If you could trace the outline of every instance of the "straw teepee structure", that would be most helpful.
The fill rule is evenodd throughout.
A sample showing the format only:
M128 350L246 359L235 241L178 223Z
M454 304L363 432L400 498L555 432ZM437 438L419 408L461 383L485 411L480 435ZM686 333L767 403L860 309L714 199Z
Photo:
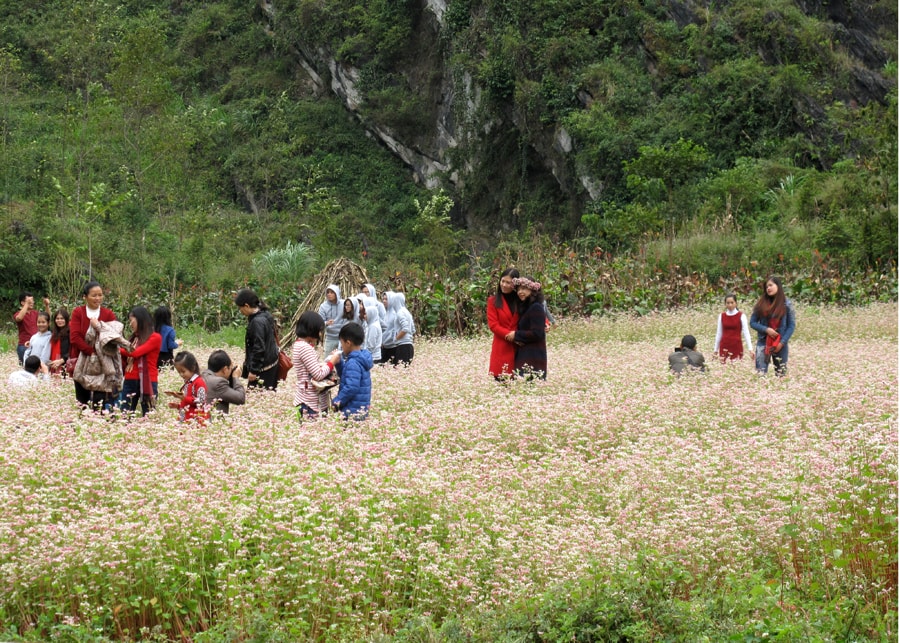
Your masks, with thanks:
M311 284L307 294L295 313L288 327L283 330L280 343L283 350L289 351L295 339L293 330L302 313L309 310L318 311L320 305L325 297L325 290L329 284L337 284L341 290L342 296L357 295L360 285L369 281L364 268L346 258L340 258L328 264L315 278Z

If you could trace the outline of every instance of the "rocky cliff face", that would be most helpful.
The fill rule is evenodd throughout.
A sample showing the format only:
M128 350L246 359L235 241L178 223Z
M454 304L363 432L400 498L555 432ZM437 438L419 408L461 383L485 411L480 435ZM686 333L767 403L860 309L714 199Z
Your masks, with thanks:
M492 211L492 225L518 226L516 194L525 187L545 190L576 223L587 202L603 198L604 186L602 181L574 163L572 154L577 144L559 123L538 123L513 105L487 104L484 91L469 73L453 68L442 41L448 7L447 0L419 0L409 54L410 65L396 71L406 84L404 90L420 99L419 127L396 127L368 106L360 69L338 61L333 52L302 42L291 43L296 61L319 91L333 92L369 132L409 166L416 181L431 189L444 188L451 193L459 206L455 214L460 224L477 225L472 211ZM802 12L824 18L857 61L852 67L854 94L838 98L857 102L883 101L889 87L885 78L871 69L882 67L889 56L870 36L879 29L876 10L860 11L856 2L806 0L799 3ZM706 9L691 0L673 1L667 3L669 17L682 27L691 23L700 24ZM769 64L781 63L778 43L760 49L760 57ZM269 20L269 30L277 29L276 8L267 0L262 0L260 5ZM812 115L823 112L824 106L810 104L807 111ZM591 99L582 97L582 102L587 108Z

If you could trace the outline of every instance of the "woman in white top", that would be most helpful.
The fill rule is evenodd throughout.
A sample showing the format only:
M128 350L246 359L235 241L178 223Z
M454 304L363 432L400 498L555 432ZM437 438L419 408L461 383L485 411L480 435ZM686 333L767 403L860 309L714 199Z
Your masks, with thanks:
M723 362L736 359L742 359L744 342L752 355L754 351L747 317L737 309L736 296L729 293L725 298L725 305L726 309L718 318L717 330L714 349L714 354L718 355Z
M27 348L24 355L24 360L33 355L39 357L43 365L49 365L50 360L52 332L50 330L50 314L44 311L39 311L36 321L38 332L31 337Z

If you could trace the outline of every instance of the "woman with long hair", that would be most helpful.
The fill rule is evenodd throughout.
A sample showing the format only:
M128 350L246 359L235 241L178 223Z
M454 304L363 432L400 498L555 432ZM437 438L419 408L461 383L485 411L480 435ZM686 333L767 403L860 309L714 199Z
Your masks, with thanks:
M178 339L172 324L172 317L170 309L166 306L161 305L156 308L153 314L153 325L156 332L160 334L161 338L161 347L158 360L158 367L174 365L174 352L181 347L183 343L182 340Z
M124 382L122 391L123 409L134 414L139 400L142 415L155 409L158 396L158 360L162 343L162 336L154 330L154 322L147 308L138 305L129 312L129 324L133 334L129 339L131 347L119 349L123 359Z
M508 268L501 273L495 293L487 300L487 316L488 326L492 333L493 337L490 356L489 373L498 380L508 378L513 374L516 349L514 338L517 327L519 302L514 284L514 280L520 276L517 268Z
M517 377L547 379L546 314L541 284L530 277L520 277L513 280L519 302L519 317L514 337L516 348L514 370Z
M65 367L70 351L69 326L70 316L66 308L62 307L56 311L53 318L53 322L51 330L51 353L49 367L52 375L61 375L65 378L68 374Z
M788 343L795 331L795 315L792 302L786 298L780 277L770 276L764 284L762 294L754 307L750 321L750 327L757 331L758 335L755 351L756 370L760 373L767 373L770 360L774 366L776 375L782 376L786 374L788 358Z
M248 381L248 387L261 387L275 390L278 384L279 362L279 350L275 337L275 321L268 309L253 290L245 288L237 291L234 301L240 312L248 318L248 325L245 337L245 357L242 374Z

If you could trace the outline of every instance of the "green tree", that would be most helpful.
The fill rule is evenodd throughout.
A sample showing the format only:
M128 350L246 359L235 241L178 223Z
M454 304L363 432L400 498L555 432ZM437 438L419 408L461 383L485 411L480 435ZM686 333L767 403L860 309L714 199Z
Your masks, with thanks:
M417 199L413 199L418 214L411 227L418 237L418 246L411 257L423 266L437 268L455 268L462 253L461 239L463 233L453 228L449 214L454 205L453 200L442 190L440 190L423 203Z
M62 185L58 180L54 178L54 183L60 195L74 211L74 216L72 220L76 229L84 233L87 240L88 262L88 271L90 275L94 275L94 238L105 227L110 227L116 217L121 211L122 206L133 198L133 193L129 191L120 194L110 190L108 185L104 183L96 183L91 186L87 199L76 204L72 195L66 193Z
M646 204L663 203L665 216L670 225L670 232L674 234L676 224L686 220L692 214L687 208L687 201L677 199L678 193L705 174L709 160L709 154L704 147L689 140L679 139L675 144L654 146L641 146L638 151L638 157L623 163L627 186L639 201Z

